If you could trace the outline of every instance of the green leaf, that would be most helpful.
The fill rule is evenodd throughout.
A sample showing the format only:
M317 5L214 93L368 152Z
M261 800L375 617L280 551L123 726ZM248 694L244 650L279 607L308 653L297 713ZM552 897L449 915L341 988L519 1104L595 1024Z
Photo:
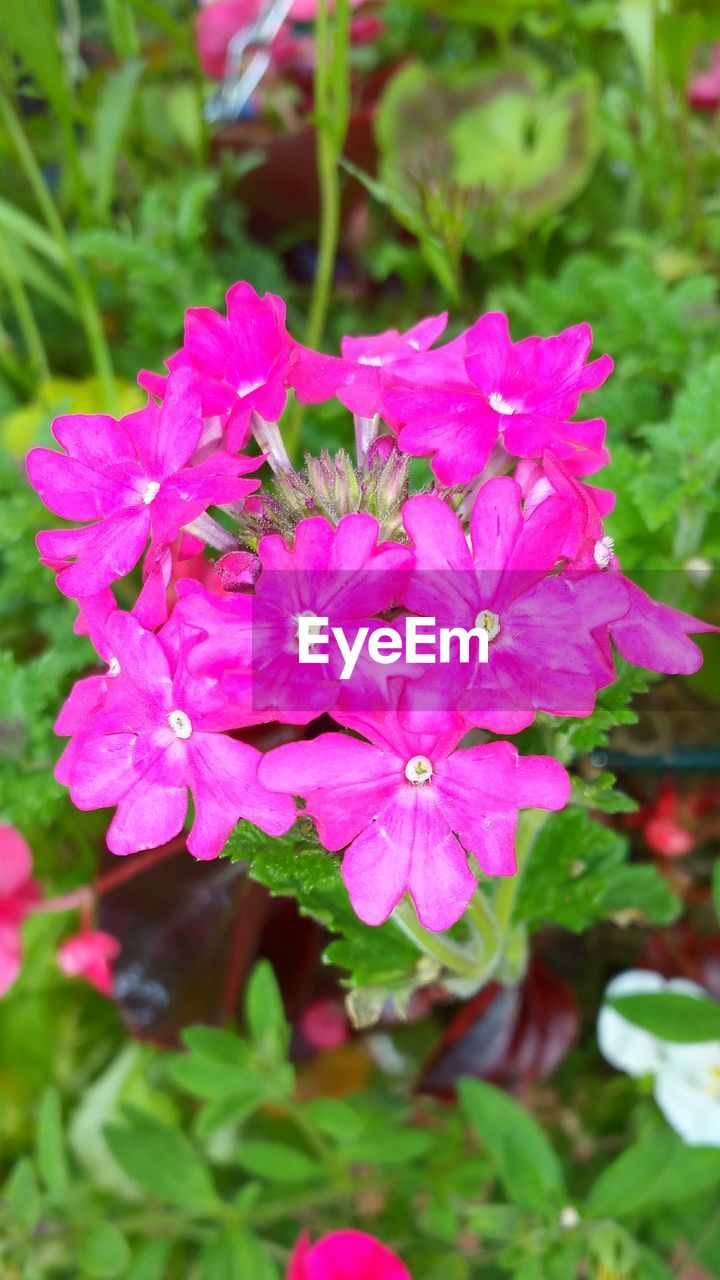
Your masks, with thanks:
M657 676L619 660L617 679L606 689L599 691L595 709L590 716L578 719L569 718L565 719L544 715L538 718L540 722L550 724L555 731L560 757L565 763L570 763L579 754L585 754L607 744L609 731L617 725L637 723L637 715L630 705L635 696L646 691Z
M20 1226L29 1232L34 1228L40 1216L41 1208L40 1194L33 1162L25 1156L13 1168L4 1187L3 1194L9 1205L12 1213Z
M109 1280L125 1272L130 1261L130 1250L124 1236L111 1222L96 1222L90 1224L84 1231L77 1244L77 1260L83 1271L99 1280Z
M171 1251L171 1246L169 1242L162 1240L155 1240L144 1246L137 1255L127 1273L125 1280L165 1280Z
M393 193L398 215L411 232L420 217L430 230L481 258L510 246L553 215L586 186L599 152L602 137L598 128L598 82L588 68L550 86L548 68L536 58L514 51L471 66L446 68L405 62L386 85L374 122L380 155L379 180ZM414 211L410 219L402 215L401 201Z
M37 1131L37 1163L40 1174L48 1190L55 1196L64 1197L69 1190L69 1179L62 1125L61 1105L58 1093L54 1090L49 1090L43 1097L39 1109Z
M603 1171L593 1187L587 1202L587 1212L598 1218L620 1218L664 1204L670 1204L702 1193L716 1186L720 1177L720 1150L715 1148L687 1147L678 1136L668 1131L662 1131L627 1149Z
M570 803L578 807L609 813L631 813L637 811L638 805L634 799L616 788L616 779L614 773L602 772L590 781L575 776L572 781L572 790Z
M243 1142L237 1156L237 1163L248 1172L274 1183L291 1185L314 1181L323 1176L323 1169L315 1160L294 1148L280 1143L259 1140Z
M433 1136L427 1131L393 1127L391 1138L386 1129L377 1133L368 1133L356 1138L343 1142L339 1155L348 1162L357 1163L371 1163L382 1166L402 1165L425 1157L434 1144Z
M654 993L618 996L608 1001L609 1005L630 1022L661 1039L675 1043L691 1044L720 1039L720 1004L709 998L669 991L663 991Z
M247 860L251 877L267 886L272 893L294 897L302 914L311 916L340 937L328 947L326 954L329 961L350 971L354 986L375 986L393 990L412 983L419 959L417 950L391 922L373 928L362 923L352 909L340 873L339 860L310 844L308 835L300 829L280 839L269 839L248 823L241 822L232 833L224 853L234 861Z
M535 927L543 923L557 923L577 933L603 918L626 915L633 920L666 923L678 914L679 904L653 867L626 866L628 845L626 840L611 828L593 821L583 809L569 808L550 817L541 829L532 848L517 897L514 919Z
M331 1138L341 1141L351 1140L362 1131L363 1122L357 1111L348 1101L330 1097L319 1097L306 1103L303 1109L303 1115L322 1133Z
M110 1126L105 1131L110 1151L117 1162L130 1178L151 1195L175 1207L192 1209L207 1208L217 1204L217 1196L207 1167L186 1137L178 1130L133 1111L131 1123L123 1126Z
M115 169L122 138L129 121L137 88L144 67L140 61L132 59L107 76L101 92L95 114L95 135L93 155L93 175L95 187L95 207L98 218L104 219L110 207L113 198L115 182Z
M206 1246L202 1253L195 1276L197 1280L250 1280L277 1280L278 1273L274 1263L267 1255L260 1241L250 1233L237 1227L231 1227L226 1229Z
M506 1094L485 1082L464 1078L459 1082L459 1095L462 1108L492 1159L500 1179L510 1199L520 1207L538 1213L544 1213L551 1205L560 1203L564 1194L564 1179L560 1161L541 1128L530 1114Z
M290 1044L290 1028L286 1020L284 1006L274 971L268 961L260 961L255 966L250 976L245 997L245 1012L249 1031L262 1058L270 1062L284 1061Z

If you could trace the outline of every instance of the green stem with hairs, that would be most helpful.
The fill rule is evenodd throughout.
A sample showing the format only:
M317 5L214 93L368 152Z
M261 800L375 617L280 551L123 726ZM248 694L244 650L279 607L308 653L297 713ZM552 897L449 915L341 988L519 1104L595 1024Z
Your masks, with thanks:
M391 919L407 937L411 939L423 954L436 961L443 968L458 977L474 979L478 976L477 958L449 940L445 934L430 932L420 924L411 903L406 898L394 910Z

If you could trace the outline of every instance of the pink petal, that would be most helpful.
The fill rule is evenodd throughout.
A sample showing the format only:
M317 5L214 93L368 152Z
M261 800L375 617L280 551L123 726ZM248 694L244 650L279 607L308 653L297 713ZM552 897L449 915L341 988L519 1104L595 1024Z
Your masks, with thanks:
M11 897L21 891L30 881L32 874L32 855L28 843L19 831L7 824L0 824L0 901Z
M72 597L95 595L115 580L128 574L137 563L147 542L150 523L149 508L145 506L127 509L112 515L91 527L78 550L76 563L58 573L57 586L63 594Z
M21 962L21 942L19 930L12 925L0 924L0 997L4 996L16 980L20 972Z
M182 831L187 809L187 792L184 786L175 788L159 785L148 785L142 779L135 783L120 802L107 833L107 845L112 853L124 855L158 847L170 841Z
M320 839L327 849L337 851L347 844L372 821L380 806L397 786L397 780L390 771L397 768L397 762L368 743L339 733L327 733L309 741L285 744L269 752L260 763L258 774L261 782L271 790L301 796L307 800L306 814L315 818Z
M325 1280L411 1280L409 1272L397 1256L374 1238L359 1231L346 1230L332 1233L322 1238L308 1250L300 1246L300 1263L305 1270L299 1269L295 1261L296 1273L290 1272L289 1280Z
M271 793L258 779L258 764L262 757L259 751L245 743L217 734L196 733L190 739L190 785L195 805L195 819L188 841L188 850L197 858L211 858L220 853L232 829L240 817L252 822L269 835L278 836L286 833L294 823L295 807L289 796Z
M31 451L27 457L27 469L30 482L47 508L65 519L85 521L96 520L110 514L127 503L128 496L132 496L132 490L124 491L116 476L107 471L97 470L86 463L48 449L39 448Z

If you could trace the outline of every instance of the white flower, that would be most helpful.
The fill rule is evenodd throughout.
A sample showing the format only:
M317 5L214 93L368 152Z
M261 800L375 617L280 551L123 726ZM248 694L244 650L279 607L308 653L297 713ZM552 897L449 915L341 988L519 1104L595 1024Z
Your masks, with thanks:
M615 1010L603 1003L598 1020L597 1032L600 1051L610 1064L634 1077L654 1075L654 1094L657 1104L670 1125L688 1145L720 1146L720 1041L685 1044L666 1041L633 1025ZM629 970L613 979L606 989L605 998L670 991L697 997L707 996L703 988L692 982L682 979L665 980L659 974L643 970Z

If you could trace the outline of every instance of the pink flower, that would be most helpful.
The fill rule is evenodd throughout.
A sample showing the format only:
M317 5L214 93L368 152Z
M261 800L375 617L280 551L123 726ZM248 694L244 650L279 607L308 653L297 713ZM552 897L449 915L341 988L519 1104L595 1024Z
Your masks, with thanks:
M196 378L184 370L170 378L164 403L159 407L151 400L146 408L117 421L109 417L76 415L56 419L52 429L65 454L41 448L30 451L27 461L29 479L49 509L65 519L92 522L79 529L46 531L37 536L41 557L58 569L58 587L67 596L92 596L132 570L144 552L151 534L155 547L167 547L183 527L204 512L209 505L241 501L259 486L259 481L239 478L258 466L258 459L235 457L219 451L195 465L189 465L203 427Z
M586 361L593 341L589 324L579 324L552 338L530 337L514 344L510 339L507 317L501 313L487 313L458 340L412 361L406 369L400 360L392 368L392 384L384 397L383 412L391 424L399 428L399 448L418 457L431 453L433 470L442 484L466 484L481 473L499 438L510 455L536 457L549 448L564 458L579 450L601 458L606 425L600 418L582 422L573 421L582 393L599 388L612 370L612 361L607 354L587 365Z
M183 347L166 361L169 370L190 369L199 377L203 415L206 419L221 418L228 430L228 448L243 448L250 437L252 413L273 424L280 418L286 403L288 387L299 386L301 398L313 401L314 369L324 369L329 358L317 356L295 342L287 332L285 302L273 294L258 295L249 283L237 282L226 294L227 317L207 307L189 309L186 313ZM154 394L165 395L166 378L143 371L139 377L139 383Z
M566 532L561 552L573 574L578 592L594 591L592 579L598 575L606 575L603 580L622 584L628 606L594 634L608 663L612 662L610 638L624 659L632 664L668 674L692 674L702 665L702 650L688 638L688 634L717 631L714 626L652 599L642 588L621 573L613 539L604 534L602 516L612 509L612 494L583 485L568 465L546 453L541 467L523 471L525 512L530 518L565 523Z
M328 618L328 627L337 626L352 641L354 630L396 604L403 575L412 560L407 548L395 542L378 543L379 522L367 513L351 513L342 517L335 528L323 516L304 519L296 527L292 548L278 533L264 537L257 546L262 569L253 596L237 595L215 602L195 596L190 607L191 621L205 632L189 659L192 670L222 679L229 697L251 695L252 705L260 719L279 718L286 723L304 724L331 708L337 700L342 659L338 650L328 652L328 665L301 665L299 658L298 626L302 615ZM352 678L359 689L365 667L360 661Z
M390 383L391 370L400 361L404 372L412 368L412 361L419 353L426 352L445 330L448 317L446 312L436 316L426 318L404 333L394 329L366 337L345 336L341 342L342 360L325 356L325 363L311 366L311 372L315 379L314 387L318 397L329 398L334 395L355 414L369 418L382 411L384 394Z
M434 617L441 626L483 627L488 633L488 662L460 667L448 673L456 703L468 723L500 733L516 733L530 724L537 710L563 715L586 716L592 712L597 691L611 682L614 674L611 655L601 652L594 632L627 612L627 597L619 580L553 572L562 555L567 526L567 509L554 506L547 515L543 503L528 518L523 513L520 487L509 476L489 479L477 494L470 518L470 547L458 517L437 495L419 495L406 501L402 519L415 550L415 571L408 576L403 593L404 604L416 615ZM439 689L440 699L447 698L447 690Z
M529 807L560 809L567 803L570 783L565 770L557 761L542 757L520 757L512 744L503 741L456 751L466 729L456 712L419 710L418 685L401 679L389 680L390 702L385 711L344 714L343 723L364 733L365 741L339 733L325 733L310 741L285 744L265 755L258 774L268 788L305 798L305 813L315 820L321 843L332 852L346 848L341 870L354 910L363 921L374 926L385 921L406 891L410 893L422 924L433 931L444 931L459 919L478 886L466 857L471 853L487 875L512 875L516 868L514 841L518 809Z
M42 897L40 887L32 876L32 855L26 840L13 826L0 824L0 996L4 995L18 977L21 961L21 947L20 924Z
M692 108L698 111L714 114L720 106L720 44L716 44L713 48L711 62L708 70L698 73L691 78L688 91L688 99Z
M294 809L290 800L270 794L257 780L258 750L221 732L244 723L241 709L229 703L215 680L191 677L186 664L187 635L170 624L158 638L143 630L131 616L117 611L108 621L106 633L113 652L120 655L120 669L108 688L106 699L74 740L58 765L56 777L69 785L73 801L80 810L118 806L106 839L113 853L126 854L164 844L179 833L185 821L188 789L194 801L194 820L188 840L188 850L200 859L212 858L220 852L232 828L242 816L272 836L283 834L293 823Z
M396 1255L372 1236L353 1230L342 1230L325 1235L312 1246L308 1236L305 1232L297 1242L290 1261L287 1280L411 1280L409 1271Z
M304 1009L299 1019L299 1029L302 1036L309 1046L318 1051L330 1051L339 1047L348 1039L349 1031L348 1017L343 1005L339 1000L317 999Z
M81 932L66 940L59 948L57 958L59 967L66 977L79 977L85 980L103 995L110 996L112 992L112 972L111 963L119 955L121 948L117 939L105 932L84 927Z

